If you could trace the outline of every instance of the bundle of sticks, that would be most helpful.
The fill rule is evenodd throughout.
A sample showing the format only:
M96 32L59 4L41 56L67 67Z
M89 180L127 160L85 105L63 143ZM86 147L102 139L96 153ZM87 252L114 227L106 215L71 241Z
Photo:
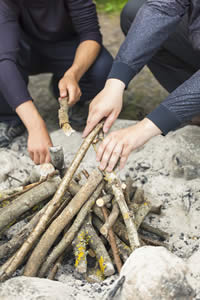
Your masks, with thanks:
M0 230L1 234L21 220L27 221L24 227L8 241L0 244L0 258L3 262L0 268L0 281L4 281L14 275L16 270L20 268L24 276L34 276L51 278L53 280L67 252L74 250L75 268L83 277L91 281L102 280L120 270L123 264L135 249L144 245L166 245L162 242L168 237L166 233L145 223L144 219L149 213L160 214L161 206L153 207L140 188L135 188L130 177L123 184L114 172L110 173L102 172L97 168L89 174L85 169L77 174L77 170L91 144L95 147L104 126L101 121L83 142L76 154L71 164L67 169L63 168L63 153L60 146L50 148L52 162L48 167L48 175L44 172L38 181L24 186L0 193ZM148 238L139 231L152 232L158 239ZM92 268L88 263L89 258L93 260Z

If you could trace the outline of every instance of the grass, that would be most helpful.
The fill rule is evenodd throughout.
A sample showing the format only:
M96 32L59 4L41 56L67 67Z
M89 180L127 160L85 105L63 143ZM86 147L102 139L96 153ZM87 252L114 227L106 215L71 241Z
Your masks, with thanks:
M100 12L101 11L109 13L117 12L121 11L124 6L127 2L129 0L108 0L110 1L106 0L96 0L95 3L96 1L97 8Z

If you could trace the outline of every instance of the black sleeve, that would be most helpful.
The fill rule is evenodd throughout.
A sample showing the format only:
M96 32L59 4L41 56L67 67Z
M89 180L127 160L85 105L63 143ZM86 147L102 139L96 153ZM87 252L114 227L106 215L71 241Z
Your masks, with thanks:
M25 83L18 69L17 64L17 53L19 50L19 36L18 13L18 8L9 0L1 0L0 3L0 88L3 95L9 104L14 110L22 103L31 99Z
M101 44L102 42L102 36L100 32L100 30L96 9L96 7L92 0L76 0L78 1L71 0L67 0L66 5L68 6L70 15L72 19L73 24L76 31L79 34L80 38L80 42L82 42L86 40L93 40Z

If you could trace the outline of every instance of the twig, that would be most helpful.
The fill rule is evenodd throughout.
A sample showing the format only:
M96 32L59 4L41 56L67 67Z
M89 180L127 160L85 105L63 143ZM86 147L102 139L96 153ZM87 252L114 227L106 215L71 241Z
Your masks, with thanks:
M110 203L113 196L109 194L107 195L105 195L101 197L98 199L97 198L96 204L98 207L102 207L106 205L108 203Z
M151 233L155 234L161 238L163 240L165 240L169 238L169 234L166 232L158 228L153 227L145 222L143 222L140 227L142 229Z
M64 97L66 98L59 99L60 108L58 112L59 122L60 127L61 127L66 135L66 136L70 136L73 132L75 132L72 128L69 123L68 112L68 97Z
M110 214L104 224L100 230L101 234L102 234L106 237L108 234L109 229L114 225L119 215L119 208L117 203L115 202L113 205L112 210Z
M113 275L115 272L115 270L111 260L104 245L99 236L98 236L91 223L91 221L90 221L86 223L85 230L88 237L90 247L93 249L96 255L96 257L99 263L100 268L103 274L107 277Z
M110 227L108 230L109 241L110 243L113 254L114 259L118 272L119 274L120 272L122 267L122 263L119 256L115 238L112 228ZM108 219L108 213L106 207L104 207L106 206L102 207L102 211L104 216L105 221L109 220Z
M83 226L79 232L78 233L75 239L72 244L73 246L75 258L75 267L77 272L81 274L83 274L87 272L87 259L86 246L87 248L86 234Z
M62 263L64 256L64 254L62 254L57 260L55 264L52 269L51 269L47 278L51 280L54 280L55 276L58 271L58 270L60 267Z
M120 181L114 173L114 172L110 173L106 173L106 178L108 181L112 186L113 193L121 211L127 230L128 235L130 244L132 251L138 247L140 246L140 244L137 231L136 229L136 225L134 223L130 214L130 212L126 203L123 192L121 188L121 184Z

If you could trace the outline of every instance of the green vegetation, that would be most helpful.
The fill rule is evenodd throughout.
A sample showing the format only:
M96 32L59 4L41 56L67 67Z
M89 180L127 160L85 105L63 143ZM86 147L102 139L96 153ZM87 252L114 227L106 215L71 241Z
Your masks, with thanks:
M127 2L129 0L98 0L94 1L96 2L98 10L101 11L107 12L109 13L113 12L117 12L121 11L124 6Z

